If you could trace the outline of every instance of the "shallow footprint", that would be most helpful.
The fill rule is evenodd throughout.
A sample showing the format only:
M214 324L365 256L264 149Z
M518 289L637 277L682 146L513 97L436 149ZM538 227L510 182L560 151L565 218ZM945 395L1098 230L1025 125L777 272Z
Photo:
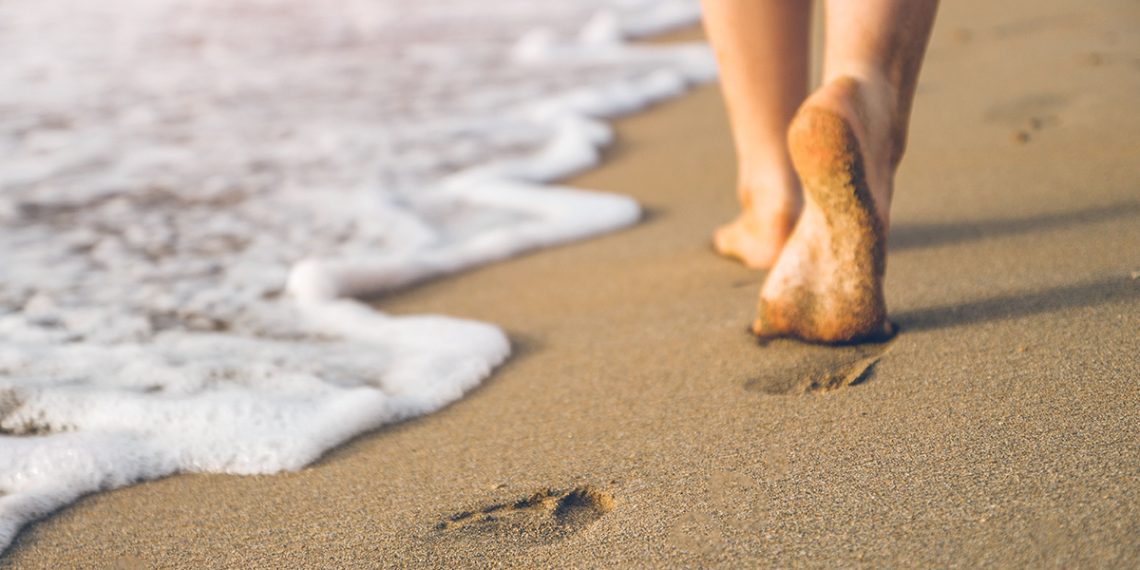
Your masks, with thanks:
M1011 129L1011 137L1014 142L1021 144L1029 142L1037 132L1060 124L1062 112L1070 103L1068 99L1055 94L1044 93L1026 96L991 106L985 111L984 121L989 124L999 125Z
M781 356L768 361L771 365L767 373L748 380L744 385L747 390L776 395L824 393L859 384L869 379L875 366L891 349L893 341L844 346L827 346L811 345L788 340L770 342L771 347L779 347Z
M891 345L888 343L862 352L866 355L842 365L815 373L804 378L805 391L816 393L827 392L846 387L856 385L866 380L871 374L875 365L890 349Z
M447 517L436 525L437 537L442 539L447 537L488 538L507 541L520 545L548 544L560 540L580 531L599 519L614 507L614 497L608 492L585 484L567 491L547 489L511 503L493 504L474 511L464 511Z

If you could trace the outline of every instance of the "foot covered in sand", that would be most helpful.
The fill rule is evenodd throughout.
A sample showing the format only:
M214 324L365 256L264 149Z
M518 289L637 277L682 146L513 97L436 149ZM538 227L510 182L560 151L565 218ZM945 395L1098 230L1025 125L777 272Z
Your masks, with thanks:
M801 216L763 286L752 331L761 338L789 336L813 342L839 343L881 339L892 335L893 327L887 319L882 283L885 270L889 200L899 141L893 140L890 116L872 88L846 76L826 84L803 104L788 129L789 151L803 187L805 202Z

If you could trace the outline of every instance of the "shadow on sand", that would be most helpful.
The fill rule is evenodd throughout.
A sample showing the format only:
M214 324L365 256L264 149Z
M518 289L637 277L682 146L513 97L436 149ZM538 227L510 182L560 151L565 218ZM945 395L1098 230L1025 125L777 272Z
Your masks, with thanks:
M986 220L962 223L904 224L891 225L890 250L900 250L939 246L986 239L1062 229L1114 220L1140 214L1140 203L1129 202L1079 210L1059 212L1023 218Z
M1034 291L1009 293L989 298L896 313L893 318L900 326L903 331L929 330L992 321L997 321L1023 317L1073 308L1088 307L1111 303L1140 299L1140 281L1127 275L1121 275L1096 280Z

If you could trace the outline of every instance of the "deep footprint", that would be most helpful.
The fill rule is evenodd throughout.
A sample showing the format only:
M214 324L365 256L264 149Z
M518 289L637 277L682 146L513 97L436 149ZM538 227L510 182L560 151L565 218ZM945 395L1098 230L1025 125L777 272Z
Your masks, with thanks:
M865 382L873 375L875 365L891 350L893 342L831 347L808 345L792 341L777 341L781 344L786 344L786 350L781 350L782 356L769 360L771 372L748 380L745 384L747 390L773 395L812 394L826 393Z
M500 503L487 506L476 511L464 511L447 517L436 525L436 530L442 535L474 537L478 536L493 537L525 544L542 544L557 541L582 530L613 509L615 498L608 492L586 485L566 491L548 489L511 503Z

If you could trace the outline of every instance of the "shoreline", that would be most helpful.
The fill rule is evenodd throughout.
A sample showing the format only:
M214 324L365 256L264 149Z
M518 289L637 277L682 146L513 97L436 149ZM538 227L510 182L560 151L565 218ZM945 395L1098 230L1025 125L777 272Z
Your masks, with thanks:
M435 183L424 209L404 209L381 198L360 222L375 229L412 227L432 236L431 210L489 209L517 219L483 227L467 239L436 234L437 241L421 239L414 255L385 253L342 235L341 255L305 259L292 266L282 296L279 284L221 278L205 283L178 281L182 305L162 286L149 290L161 313L176 305L209 333L184 322L165 323L166 331L187 325L189 335L159 333L151 317L130 322L141 340L120 351L113 315L99 324L89 317L53 338L81 339L78 350L39 346L43 327L19 313L56 310L53 293L16 281L13 288L33 287L37 294L5 322L16 345L15 390L31 378L33 394L0 411L8 435L45 437L0 437L0 452L12 456L0 475L0 555L22 528L90 494L179 473L269 474L299 469L350 438L396 420L429 413L455 400L490 374L509 354L509 339L494 325L439 317L390 319L358 299L554 244L575 241L633 224L641 208L629 197L542 184L594 166L612 133L604 120L683 93L687 85L706 82L715 71L706 46L700 43L631 49L621 30L664 30L694 18L693 2L682 0L645 21L595 13L584 30L589 39L549 40L527 33L511 57L531 69L582 56L631 67L641 59L646 71L553 92L521 103L501 127L526 125L545 132L543 140L526 156L493 158L459 169ZM241 272L253 265L270 273L284 268L256 261L266 250L239 245L232 259L217 251L205 262ZM194 265L194 254L175 248L155 263L145 257L129 259L142 268L138 283L154 283L168 266ZM169 212L174 229L143 223L136 236L180 236L174 241L211 241L188 230L178 214ZM326 337L325 342L292 344L229 332L244 327L273 329L279 336ZM149 383L143 393L119 392L117 367L123 354L137 365L126 375ZM44 246L78 243L117 244L116 238L92 238L99 225L84 235L58 234ZM172 378L200 380L202 389L171 407ZM73 377L95 387L88 392L55 386L35 387L36 377ZM225 311L193 306L211 294L244 312L231 323ZM136 201L138 218L161 219L153 204ZM200 213L213 220L236 215L231 206ZM436 223L453 230L471 222L460 215ZM133 409L106 422L100 414L109 406ZM296 371L315 363L328 369L301 372L304 396L297 390ZM306 240L335 224L311 222ZM75 320L65 307L51 317L64 324ZM39 282L70 284L79 277L65 275ZM258 325L259 312L287 315ZM317 199L310 215L337 200ZM27 268L53 265L32 255ZM396 242L412 234L396 231L387 237ZM252 210L275 210L270 199ZM94 278L110 288L112 279L103 274ZM111 289L119 300L135 295ZM25 360L20 352L48 354ZM211 375L225 369L221 386ZM261 225L261 236L280 233ZM30 161L52 162L41 153ZM284 381L258 384L266 376ZM359 228L351 214L346 226ZM129 17L117 23L130 30ZM91 363L91 351L104 358Z
M942 7L916 105L911 145L899 178L887 282L888 302L903 331L861 384L820 395L801 393L813 377L848 365L861 356L782 340L760 349L745 331L763 275L713 255L710 232L734 213L732 151L718 91L710 85L615 123L618 139L601 167L563 184L630 195L648 212L644 222L626 230L484 267L387 296L375 303L389 314L438 313L496 323L511 337L514 356L464 399L438 412L357 437L300 472L268 476L181 475L87 497L19 535L0 567L136 566L197 567L454 566L488 564L537 567L1037 565L1127 567L1140 560L1140 520L1135 473L1140 464L1137 390L1140 282L1135 277L1140 230L1134 157L1140 119L1126 110L1140 91L1139 40L1125 25L1138 9L1121 1L1098 13L1072 1L994 6L976 0ZM498 511L498 519L448 532L436 527L458 513L520 503L549 487L553 509L536 504ZM588 485L613 500L568 500L570 490ZM1037 123L1044 124L1021 143L1016 133Z

